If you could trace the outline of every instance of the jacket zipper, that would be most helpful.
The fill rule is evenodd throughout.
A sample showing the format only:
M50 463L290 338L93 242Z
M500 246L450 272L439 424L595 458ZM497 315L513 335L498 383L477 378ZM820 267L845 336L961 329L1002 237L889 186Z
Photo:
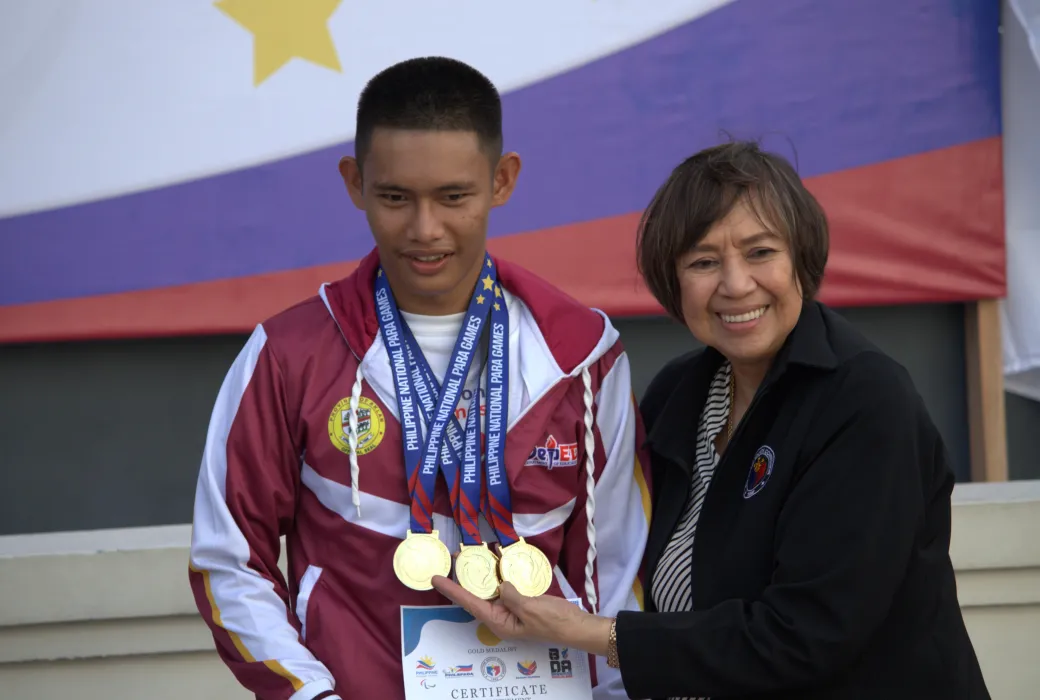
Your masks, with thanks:
M732 437L727 443L725 452L716 468L717 471L730 453L730 446L735 443L737 438L743 431L753 410L756 406L762 397L766 395L776 381L774 380L763 387L757 392L737 427Z

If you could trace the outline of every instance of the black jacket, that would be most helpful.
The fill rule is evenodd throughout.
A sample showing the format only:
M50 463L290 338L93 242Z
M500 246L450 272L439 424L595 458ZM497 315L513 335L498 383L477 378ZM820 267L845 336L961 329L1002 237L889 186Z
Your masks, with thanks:
M717 466L700 515L692 556L693 612L656 613L647 584L648 612L621 612L616 625L622 678L629 697L709 696L715 700L738 698L973 700L989 697L960 610L949 552L953 476L941 438L906 371L865 339L841 317L817 302L808 302ZM654 511L647 549L648 583L678 521L689 493L699 418L712 378L724 358L711 348L676 358L655 377L641 404L652 458Z

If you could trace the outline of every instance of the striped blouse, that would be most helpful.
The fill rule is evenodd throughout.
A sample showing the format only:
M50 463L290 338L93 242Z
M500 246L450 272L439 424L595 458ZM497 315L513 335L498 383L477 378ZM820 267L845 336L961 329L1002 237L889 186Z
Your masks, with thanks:
M730 397L731 365L726 361L713 377L705 407L699 422L695 463L689 497L683 513L657 567L652 584L652 593L657 609L663 612L688 611L692 609L692 562L693 542L700 514L709 485L719 460L714 441L726 426L730 408Z

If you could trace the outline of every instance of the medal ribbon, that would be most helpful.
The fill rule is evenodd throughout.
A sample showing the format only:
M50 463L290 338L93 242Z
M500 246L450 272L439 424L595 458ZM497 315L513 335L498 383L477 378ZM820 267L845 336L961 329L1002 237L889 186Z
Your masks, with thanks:
M501 547L506 547L518 541L518 536L513 525L510 491L505 465L505 456L509 393L508 389L509 367L509 320L505 302L500 286L495 285L494 294L495 299L490 316L490 339L487 363L486 384L486 426L485 430L486 444L485 466L487 483L487 499L486 514L490 524L496 533Z
M385 275L381 269L377 273L375 284L375 298L380 328L392 367L402 430L402 446L411 499L411 513L410 532L430 533L433 529L433 498L442 454L451 456L447 450L442 450L447 425L454 416L454 409L471 365L474 353L492 298L481 293L481 287L492 288L493 280L478 282L450 358L444 385L437 400L436 410L429 422L425 441L421 440L416 401L418 392L411 387L407 346L399 313ZM492 267L490 257L485 254L486 266ZM416 345L413 358L421 353Z
M406 323L402 328L411 380L420 404L426 424L429 425L436 411L436 406L440 393L440 383L434 378L432 371ZM449 441L442 448L442 468L453 461L458 462L463 449L463 431L453 413L444 431Z
M480 501L479 447L480 443L479 382L471 403L465 436L453 413L446 427L448 442L441 450L441 464L448 484L454 518L461 528L464 545L474 545L482 543L479 531L477 505ZM427 424L431 423L441 388L406 323L403 327L407 358L411 368L412 381L421 404Z

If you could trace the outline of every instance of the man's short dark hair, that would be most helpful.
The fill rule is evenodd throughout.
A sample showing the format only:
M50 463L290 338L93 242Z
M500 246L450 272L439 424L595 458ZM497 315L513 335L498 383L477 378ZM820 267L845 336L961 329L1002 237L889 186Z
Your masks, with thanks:
M481 72L460 61L443 57L421 57L407 60L386 68L371 79L360 94L356 118L355 157L360 165L369 148L373 132L377 127L416 130L470 131L477 134L481 146L496 163L502 152L502 112L500 96L494 84Z
M745 201L761 222L787 241L796 275L806 299L814 298L821 284L829 252L829 228L825 213L815 198L806 188L791 164L781 156L761 150L755 142L737 141L708 148L695 154L676 167L659 189L642 215L637 234L637 259L639 270L652 294L670 315L679 320L683 319L677 264L680 257L699 243L715 223L726 217L738 201Z

